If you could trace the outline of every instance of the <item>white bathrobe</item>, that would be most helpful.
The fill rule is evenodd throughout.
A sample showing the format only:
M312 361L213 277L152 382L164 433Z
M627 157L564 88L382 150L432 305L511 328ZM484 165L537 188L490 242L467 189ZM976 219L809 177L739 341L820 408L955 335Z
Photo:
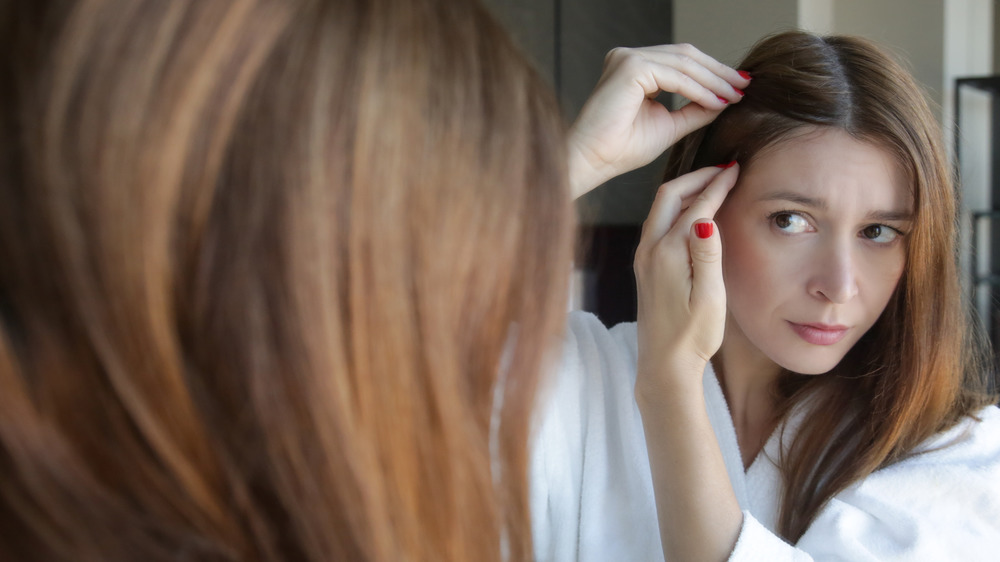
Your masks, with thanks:
M796 545L788 545L775 534L781 476L771 459L778 458L779 439L775 433L748 470L744 472L733 425L717 379L710 368L703 379L708 410L744 520L731 561L836 560L1000 560L1000 410L992 406L979 413L980 421L968 420L920 447L929 451L881 470L833 497ZM645 561L663 559L652 483L642 425L633 392L636 374L637 340L635 324L622 324L608 330L590 313L571 312L559 371L540 393L530 471L534 541L537 560Z

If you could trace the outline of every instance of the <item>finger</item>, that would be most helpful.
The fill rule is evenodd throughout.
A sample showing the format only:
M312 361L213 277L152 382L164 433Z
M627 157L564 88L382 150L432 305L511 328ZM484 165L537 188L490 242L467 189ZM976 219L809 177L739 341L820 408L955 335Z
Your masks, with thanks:
M651 63L664 67L676 69L716 95L729 102L737 102L743 97L743 90L751 83L746 75L741 73L705 54L690 45L670 45L658 47L636 49L632 54L639 55ZM690 99L704 105L712 100L690 96Z
M661 91L676 93L705 107L720 109L729 103L740 101L742 92L726 79L701 64L698 59L680 52L673 52L674 45L666 50L643 48L636 49L618 48L609 52L601 82L631 82L639 86L644 97L653 98ZM729 69L738 80L743 81L739 74ZM719 66L712 58L704 57L708 61Z
M733 86L742 89L747 87L751 81L748 75L742 74L737 70L719 61L690 44L676 44L672 45L664 45L640 48L639 50L648 51L648 55L652 58L664 57L670 54L678 54L689 57L708 70L722 78Z
M646 60L646 73L634 73L636 80L642 87L647 97L653 97L661 91L675 93L705 108L720 110L732 102L737 101L742 97L727 82L690 59L678 57L665 63L658 63Z
M702 192L716 176L721 174L724 170L714 166L697 170L679 177L663 184L658 190L647 218L642 227L641 241L655 242L665 235L677 219L685 203Z
M658 64L662 68L672 68L690 78L696 83L709 91L716 96L716 101L724 103L738 102L743 96L743 91L732 84L718 73L707 67L700 61L684 54L676 54ZM704 101L697 98L688 98L705 106Z
M699 219L692 225L689 237L692 279L690 302L692 312L722 316L725 311L725 287L722 269L722 241L715 224L711 219Z
M709 124L719 115L721 110L707 108L695 103L689 103L680 109L671 113L676 133L676 138L683 138L692 132Z
M734 186L738 178L739 166L734 163L714 176L697 198L679 218L675 220L674 229L686 235L691 226L697 219L706 218L714 218L729 192Z

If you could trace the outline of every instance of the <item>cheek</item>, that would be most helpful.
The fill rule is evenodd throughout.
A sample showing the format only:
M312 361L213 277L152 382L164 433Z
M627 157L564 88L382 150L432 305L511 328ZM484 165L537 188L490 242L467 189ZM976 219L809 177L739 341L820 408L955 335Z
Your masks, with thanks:
M902 276L906 262L905 250L901 249L888 255L873 255L867 261L865 269L868 273L865 275L868 292L876 299L881 306L885 305L895 290Z
M781 256L774 249L761 241L759 233L754 233L749 229L734 229L723 237L723 268L730 307L738 307L762 305L769 300L768 295L777 292L786 294L792 272L787 270L788 256Z

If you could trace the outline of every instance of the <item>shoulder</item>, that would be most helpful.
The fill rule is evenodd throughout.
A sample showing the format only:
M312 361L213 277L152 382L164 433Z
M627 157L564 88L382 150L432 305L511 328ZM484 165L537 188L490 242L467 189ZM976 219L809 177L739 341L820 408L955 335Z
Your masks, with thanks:
M588 312L574 311L568 316L565 334L561 347L551 358L552 366L545 375L539 395L540 405L543 411L549 406L558 406L550 402L554 394L564 398L568 395L602 397L609 391L627 392L631 400L636 373L637 349L637 333L635 323L621 324L609 329L594 315Z
M953 480L962 479L961 486L967 486L979 476L989 477L990 483L995 484L994 491L1000 491L1000 408L989 406L972 415L965 418L952 428L929 439L919 446L913 455L898 463L889 466L873 474L877 478L891 479L902 476L936 475L939 481L950 475Z
M918 450L919 454L913 457L916 462L938 459L957 459L969 454L995 456L1000 450L1000 409L996 406L989 406L965 418L954 427L928 440Z
M919 495L936 498L981 497L988 500L996 508L997 522L1000 527L1000 410L995 406L989 406L966 418L950 429L925 441L912 456L876 472L868 479L871 485L891 486L899 482L922 483L929 485Z
M563 354L565 359L568 354L579 359L602 359L601 364L619 361L635 361L637 354L637 326L635 322L619 324L609 329L594 314L583 311L573 311L568 315Z
M991 406L966 419L951 429L928 440L909 458L877 471L833 498L800 541L800 546L814 553L821 553L833 548L850 548L878 558L965 559L988 559L1000 543L1000 410Z

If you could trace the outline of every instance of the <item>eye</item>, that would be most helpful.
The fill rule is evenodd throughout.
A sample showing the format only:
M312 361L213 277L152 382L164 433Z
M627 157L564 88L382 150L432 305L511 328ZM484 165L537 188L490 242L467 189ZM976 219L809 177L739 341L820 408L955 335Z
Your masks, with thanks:
M809 222L802 216L797 213L788 211L781 211L771 215L770 219L773 225L784 233L793 234L801 233L810 230Z
M859 234L866 239L881 244L888 244L893 242L902 234L897 230L886 225L874 224L866 227Z

